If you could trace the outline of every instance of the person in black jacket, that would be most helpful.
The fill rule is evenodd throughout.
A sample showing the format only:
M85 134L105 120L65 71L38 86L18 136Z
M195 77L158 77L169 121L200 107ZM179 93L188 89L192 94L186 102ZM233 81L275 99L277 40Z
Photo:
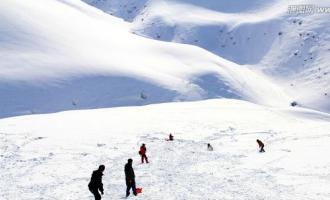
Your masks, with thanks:
M127 198L130 194L130 192L129 192L132 187L133 193L135 196L137 195L135 181L135 176L134 171L132 167L132 163L133 161L132 159L128 159L128 161L126 165L125 166L125 171L126 185L127 187L126 192L126 196Z
M260 149L259 152L262 152L260 153L265 152L264 148L264 144L261 140L257 139L256 142L257 142Z
M96 200L101 200L101 196L99 192L100 191L103 196L104 192L102 180L103 173L105 169L105 167L104 165L100 165L98 169L98 170L93 171L91 178L91 179L88 185L90 192L94 195L95 199Z

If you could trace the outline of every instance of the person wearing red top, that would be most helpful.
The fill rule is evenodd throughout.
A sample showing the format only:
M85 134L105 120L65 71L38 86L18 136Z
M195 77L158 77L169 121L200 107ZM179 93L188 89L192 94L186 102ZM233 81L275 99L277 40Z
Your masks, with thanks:
M143 164L145 159L146 163L150 163L148 161L148 157L146 156L146 152L147 150L144 143L143 145L142 143L142 147L141 145L139 153L141 156L141 161Z

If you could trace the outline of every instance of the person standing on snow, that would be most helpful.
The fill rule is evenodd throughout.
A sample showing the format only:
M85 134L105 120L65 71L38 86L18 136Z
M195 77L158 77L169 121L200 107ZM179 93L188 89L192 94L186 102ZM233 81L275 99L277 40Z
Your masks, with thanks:
M262 142L258 139L256 141L258 144L260 149L259 152L265 152L264 147L264 143Z
M146 152L147 150L145 144L142 144L142 147L141 145L139 153L141 157L141 161L143 164L145 159L146 163L150 163L148 161L148 157L146 156Z
M104 165L100 165L98 169L98 170L93 171L91 178L91 179L88 185L90 192L94 195L95 199L96 200L101 200L101 196L99 192L100 191L103 196L104 192L102 180L103 173L105 169L105 167Z
M207 145L207 150L209 151L213 151L213 148L209 142Z
M135 179L135 175L134 171L132 167L132 163L133 161L132 159L128 159L128 161L126 165L125 164L125 168L124 172L125 170L126 186L127 186L126 191L126 196L127 198L130 194L130 192L129 192L132 187L133 194L136 196L137 195L136 188Z

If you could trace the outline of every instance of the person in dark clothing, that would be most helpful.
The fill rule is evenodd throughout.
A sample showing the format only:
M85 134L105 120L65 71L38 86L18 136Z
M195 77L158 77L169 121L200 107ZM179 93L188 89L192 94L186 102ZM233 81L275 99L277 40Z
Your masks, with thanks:
M141 157L141 161L143 164L145 159L146 163L150 163L148 161L148 157L146 156L146 152L147 150L145 144L142 144L142 147L141 145L139 153Z
M104 192L102 180L103 173L105 169L105 167L104 165L100 165L98 169L98 170L93 171L91 178L91 179L88 185L90 192L94 195L95 199L96 200L101 200L101 196L99 192L100 191L103 196Z
M258 138L256 141L258 144L260 149L259 152L265 152L264 147L263 141L262 143Z
M174 139L173 135L171 133L169 136L169 141L173 141Z
M128 159L128 161L126 165L125 166L125 171L126 185L127 187L126 192L126 196L127 198L130 194L130 192L129 192L132 187L133 194L136 196L137 194L136 190L135 177L134 171L132 167L132 163L133 161L132 159Z
M209 142L207 145L207 150L209 151L213 151L213 148Z

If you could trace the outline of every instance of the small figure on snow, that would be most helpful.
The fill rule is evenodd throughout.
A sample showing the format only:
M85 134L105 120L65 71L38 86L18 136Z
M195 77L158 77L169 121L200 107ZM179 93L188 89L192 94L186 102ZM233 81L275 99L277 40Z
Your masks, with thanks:
M100 191L103 196L104 192L102 180L103 173L105 169L105 167L104 165L100 165L98 169L94 171L93 172L91 178L91 179L88 185L90 192L94 195L95 199L96 200L101 200L101 196L99 192Z
M174 139L173 135L171 134L170 133L168 141L173 141Z
M265 152L264 147L264 143L262 142L258 139L256 141L258 144L260 149L259 152Z
M142 144L142 147L141 145L139 153L141 157L141 161L143 164L145 159L146 163L150 163L148 161L148 157L146 156L146 152L147 150L145 144Z
M134 161L130 158L125 166L125 171L124 169L125 173L126 183L127 188L126 191L126 196L127 198L130 194L130 192L129 192L132 187L133 194L136 196L137 195L136 188L135 179L135 175L134 171L132 167L132 162Z
M211 144L209 142L207 145L207 150L209 151L213 151L213 148Z

